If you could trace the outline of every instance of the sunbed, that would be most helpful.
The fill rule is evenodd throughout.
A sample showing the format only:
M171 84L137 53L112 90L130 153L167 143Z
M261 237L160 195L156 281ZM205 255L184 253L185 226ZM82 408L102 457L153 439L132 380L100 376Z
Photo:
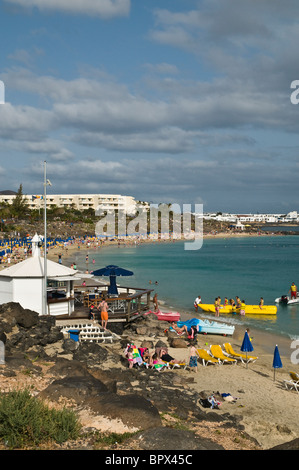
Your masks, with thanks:
M225 351L228 355L230 357L241 360L243 363L254 362L259 358L257 357L248 355L237 353L234 351L232 345L229 343L224 343L224 344Z
M237 362L237 360L224 355L224 354L220 346L221 345L211 345L210 347L210 351L213 356L214 357L220 361L221 361L222 365L224 363L232 363L236 364Z
M290 374L291 380L284 380L284 381L286 388L291 390L294 389L299 393L299 374L298 374L294 372L290 372Z
M220 361L217 359L211 356L207 350L203 349L197 349L196 352L199 358L201 359L204 366L210 363L211 364L220 364Z
M168 368L173 368L171 369L177 368L181 368L186 369L188 366L188 364L184 363L176 363L163 361Z

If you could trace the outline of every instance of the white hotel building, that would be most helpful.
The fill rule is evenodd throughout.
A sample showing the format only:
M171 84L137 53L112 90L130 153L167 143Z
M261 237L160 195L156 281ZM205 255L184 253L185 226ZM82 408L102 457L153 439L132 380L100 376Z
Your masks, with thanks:
M99 208L103 211L124 210L128 213L135 213L139 205L133 197L111 194L62 194L58 195L50 194L46 194L47 210L54 207L65 208L72 208L80 210L92 209L96 210ZM43 195L25 195L23 197L27 202L29 209L42 209L44 205ZM0 203L5 203L12 204L15 197L15 195L7 194L0 194ZM145 203L140 203L144 206Z

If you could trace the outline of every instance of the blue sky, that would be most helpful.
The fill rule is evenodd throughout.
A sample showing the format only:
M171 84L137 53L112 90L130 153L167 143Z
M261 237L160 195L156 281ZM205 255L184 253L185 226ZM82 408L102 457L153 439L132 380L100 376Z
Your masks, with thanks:
M203 203L204 211L251 212L287 212L299 209L298 178L298 138L299 106L291 103L291 82L299 79L298 53L299 31L299 3L293 0L140 0L1 0L0 5L0 25L1 55L0 78L5 84L5 104L0 106L0 190L17 190L21 183L26 194L43 192L43 161L47 160L47 174L52 183L49 193L107 193L131 195L141 200L182 204Z

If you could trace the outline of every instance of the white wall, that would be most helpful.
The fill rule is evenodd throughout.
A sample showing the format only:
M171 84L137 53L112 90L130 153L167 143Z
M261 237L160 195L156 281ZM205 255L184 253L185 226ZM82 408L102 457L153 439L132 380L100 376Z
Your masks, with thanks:
M38 312L39 314L43 314L43 278L13 278L13 301L19 303L22 307Z
M0 304L7 303L13 301L13 288L12 279L3 277L2 279L0 276Z

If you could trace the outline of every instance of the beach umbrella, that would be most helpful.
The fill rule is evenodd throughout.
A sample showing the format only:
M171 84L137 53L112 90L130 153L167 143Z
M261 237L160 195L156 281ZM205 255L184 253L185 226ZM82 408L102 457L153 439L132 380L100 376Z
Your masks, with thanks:
M282 368L282 364L278 348L277 344L274 351L273 361L273 365L272 366L274 370L274 382L275 380L275 369L280 368Z
M118 295L118 292L116 282L116 277L119 276L131 276L134 274L133 272L117 266L113 265L109 265L105 267L97 270L92 271L93 276L109 276L110 280L110 285L108 289L108 294Z
M252 352L254 349L252 345L252 343L250 339L247 331L245 331L245 333L241 347L241 351L246 353L246 368L248 367L247 354L248 352Z

